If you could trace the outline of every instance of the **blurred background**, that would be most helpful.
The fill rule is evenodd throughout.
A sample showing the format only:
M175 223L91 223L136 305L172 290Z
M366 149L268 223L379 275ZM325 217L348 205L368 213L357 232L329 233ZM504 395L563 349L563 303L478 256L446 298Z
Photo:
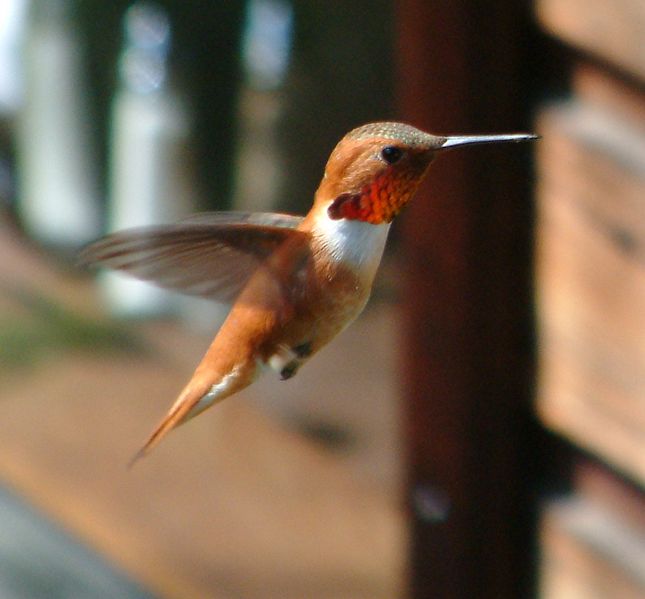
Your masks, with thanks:
M645 201L645 4L626 0L441 1L177 0L4 0L0 5L0 597L164 597L362 599L458 597L633 598L645 595ZM436 133L535 131L543 136L535 145L488 146L455 152L438 160L415 201L396 222L370 304L360 319L288 383L267 378L179 430L132 471L126 463L184 385L226 313L226 307L165 292L139 282L76 268L75 254L84 244L113 229L174 221L202 209L307 212L328 154L346 131L367 121L399 119Z

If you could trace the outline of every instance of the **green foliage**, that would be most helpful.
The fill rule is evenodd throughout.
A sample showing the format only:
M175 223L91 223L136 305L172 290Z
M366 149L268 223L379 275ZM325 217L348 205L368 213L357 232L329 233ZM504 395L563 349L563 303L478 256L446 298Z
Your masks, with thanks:
M20 291L17 295L23 312L19 317L0 317L0 368L29 367L46 355L64 351L83 349L102 351L132 351L141 349L135 336L128 331L125 326L110 320L99 320L80 314L45 296Z

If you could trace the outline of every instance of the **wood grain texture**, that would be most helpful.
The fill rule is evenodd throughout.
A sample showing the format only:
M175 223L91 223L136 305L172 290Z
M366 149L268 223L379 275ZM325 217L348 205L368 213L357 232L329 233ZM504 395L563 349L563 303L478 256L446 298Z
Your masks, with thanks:
M539 122L544 141L539 150L540 183L538 192L540 211L537 248L537 278L540 331L540 363L538 387L538 409L546 423L641 482L645 482L645 411L643 407L645 386L645 236L645 134L616 115L578 101L572 101L543 113Z

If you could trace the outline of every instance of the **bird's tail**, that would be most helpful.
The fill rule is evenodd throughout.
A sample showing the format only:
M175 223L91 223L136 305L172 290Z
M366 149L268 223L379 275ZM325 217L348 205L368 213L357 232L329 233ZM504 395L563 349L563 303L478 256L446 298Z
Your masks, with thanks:
M133 457L129 463L129 468L146 455L173 429L220 401L249 385L255 376L256 366L251 364L244 364L232 368L226 374L222 375L212 371L197 370L162 420L149 437L143 446Z

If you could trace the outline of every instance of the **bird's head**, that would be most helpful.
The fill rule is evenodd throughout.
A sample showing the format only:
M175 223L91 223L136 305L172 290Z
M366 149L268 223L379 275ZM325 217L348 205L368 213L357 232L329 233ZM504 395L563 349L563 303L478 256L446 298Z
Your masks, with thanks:
M437 152L464 145L528 140L537 137L529 134L454 136L439 136L426 133L409 125L396 122L377 122L358 127L344 136L332 152L325 169L325 173L317 194L317 200L325 202L328 216L334 220L344 219L365 221L374 224L389 223L411 199L425 175Z

